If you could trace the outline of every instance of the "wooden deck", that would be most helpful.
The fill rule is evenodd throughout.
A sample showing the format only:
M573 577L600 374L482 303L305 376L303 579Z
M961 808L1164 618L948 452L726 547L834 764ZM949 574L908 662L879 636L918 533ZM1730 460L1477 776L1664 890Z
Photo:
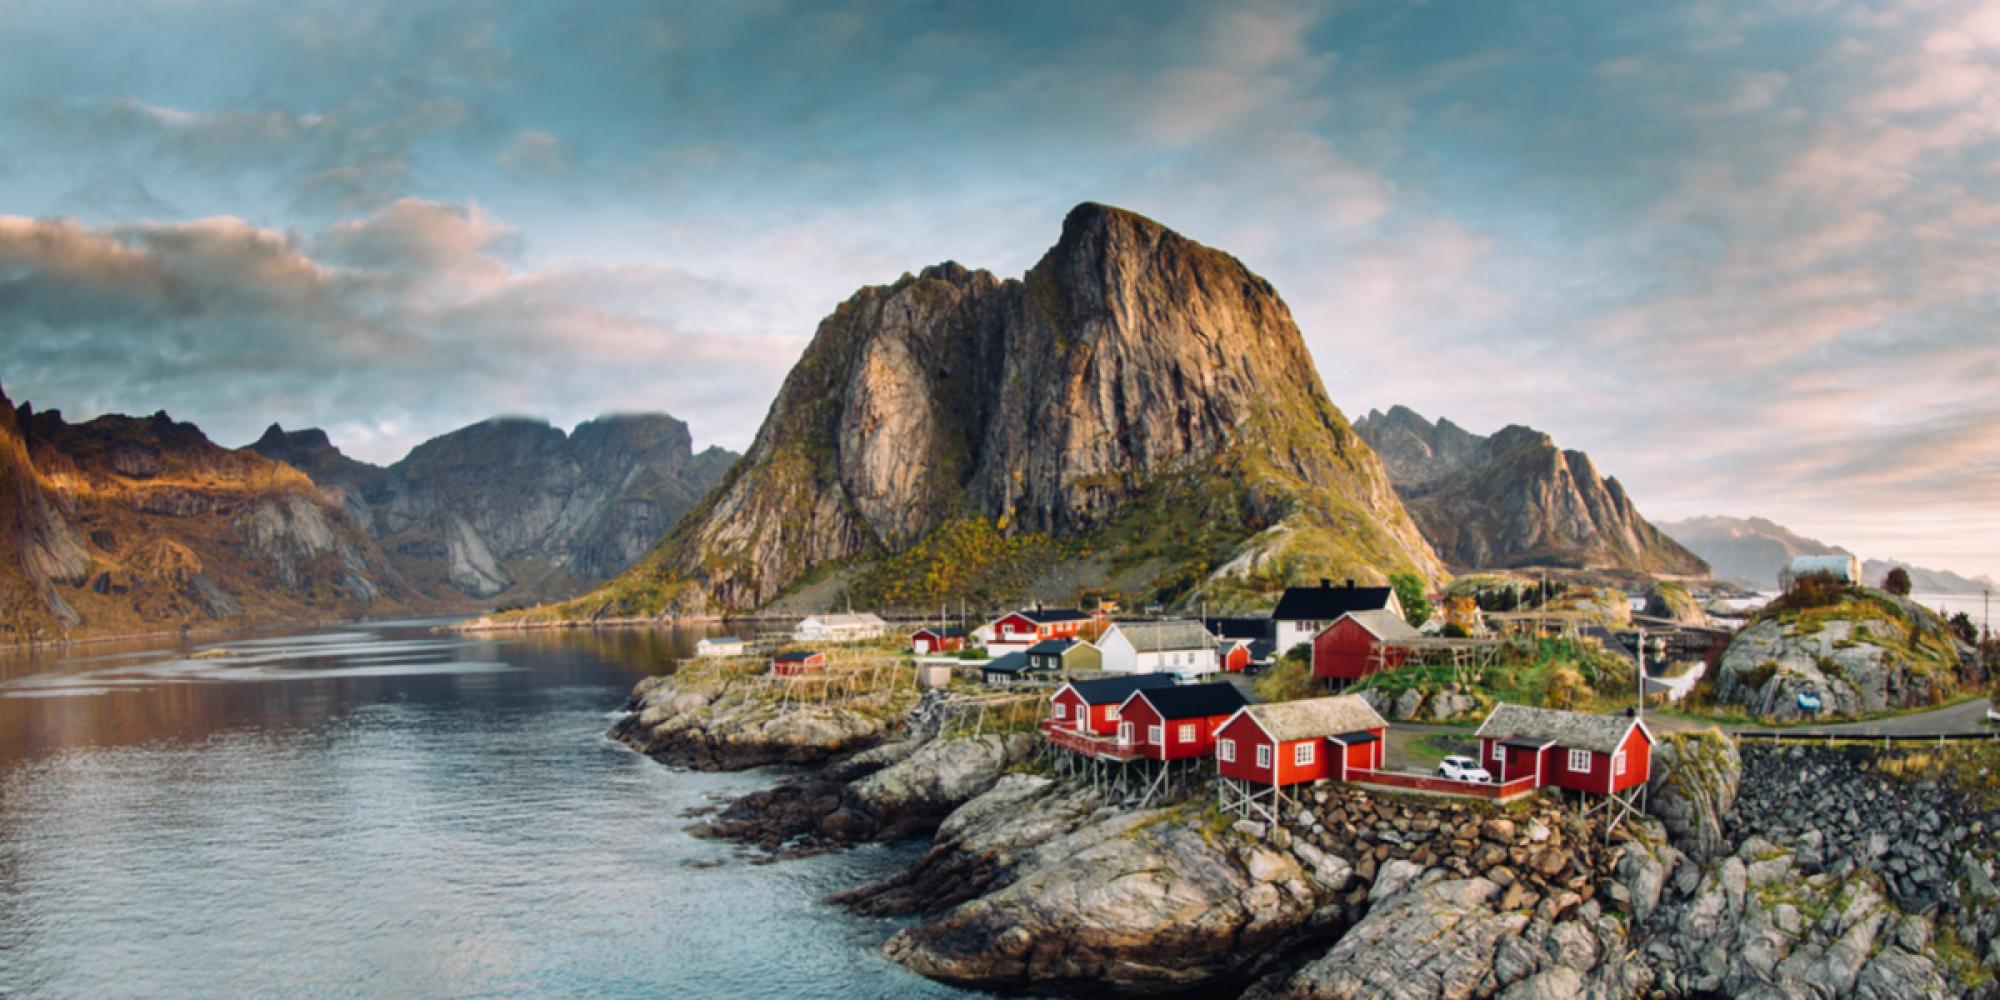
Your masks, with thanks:
M1404 772L1384 771L1350 771L1345 778L1349 783L1429 794L1450 795L1486 799L1498 802L1509 802L1532 793L1537 789L1536 778L1531 775L1500 783L1478 783Z
M1143 755L1139 744L1122 742L1115 736L1097 736L1081 733L1072 728L1060 726L1053 720L1043 720L1040 726L1043 736L1051 745L1070 752L1107 760L1126 761L1137 760Z

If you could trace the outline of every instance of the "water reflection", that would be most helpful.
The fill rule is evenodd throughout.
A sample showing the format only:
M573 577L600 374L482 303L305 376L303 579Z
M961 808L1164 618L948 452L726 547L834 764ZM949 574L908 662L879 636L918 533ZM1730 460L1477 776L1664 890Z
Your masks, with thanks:
M921 996L950 994L887 963L875 951L889 925L851 919L816 902L820 895L884 873L910 850L886 847L774 866L686 867L732 856L729 848L680 833L685 809L769 782L766 776L673 773L601 738L607 716L635 680L688 655L700 633L655 631L468 636L432 630L433 623L392 623L189 643L101 647L0 660L0 995L32 997L203 996Z

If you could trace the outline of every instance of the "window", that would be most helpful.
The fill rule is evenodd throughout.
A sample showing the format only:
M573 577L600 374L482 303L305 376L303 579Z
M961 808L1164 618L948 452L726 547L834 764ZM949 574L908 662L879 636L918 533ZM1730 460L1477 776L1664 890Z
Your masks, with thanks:
M1615 775L1622 776L1626 773L1627 763L1626 753L1621 750L1614 755L1613 762L1613 770Z
M1591 768L1591 756L1589 750L1577 749L1570 749L1568 755L1568 769L1573 772L1588 772Z
M1163 726L1157 725L1151 725L1148 729L1148 743L1156 746L1164 744Z
M1228 739L1218 740L1217 749L1218 760L1225 762L1234 762L1236 758L1236 744L1234 740Z
M1061 702L1056 702L1053 711L1053 718L1058 719L1066 719L1067 705Z
M1268 745L1258 745L1256 755L1256 767L1263 768L1269 769L1272 765L1272 748Z
M1119 706L1110 706L1106 708L1106 717L1108 721L1117 722L1121 717Z
M1494 741L1491 745L1490 755L1492 760L1499 761L1503 758L1503 749L1502 744L1498 741Z
M1196 726L1189 724L1182 724L1179 728L1178 740L1183 743L1191 743L1196 741Z
M1315 758L1315 745L1309 742L1302 742L1295 747L1295 764L1299 766L1311 765Z

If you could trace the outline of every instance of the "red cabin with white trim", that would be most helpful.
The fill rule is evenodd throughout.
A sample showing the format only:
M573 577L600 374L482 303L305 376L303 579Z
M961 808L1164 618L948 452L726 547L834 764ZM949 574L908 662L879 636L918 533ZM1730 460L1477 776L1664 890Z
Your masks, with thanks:
M1176 682L1171 674L1140 674L1067 682L1051 696L1050 721L1059 727L1109 737L1117 732L1122 703L1134 692L1146 688L1171 686Z
M1650 757L1655 738L1641 718L1625 715L1600 715L1517 705L1504 704L1497 706L1477 732L1481 764L1502 783L1534 774L1537 787L1555 787L1596 794L1615 794L1642 785L1650 778Z
M1420 634L1395 613L1387 610L1348 612L1313 637L1312 672L1316 678L1346 681L1357 680L1379 670L1400 667L1408 655L1407 649L1393 644L1403 641L1418 639Z
M1245 707L1226 720L1216 732L1215 752L1220 775L1259 785L1285 786L1329 778L1343 779L1355 771L1379 769L1387 722L1359 696L1347 695Z
M824 654L816 651L791 651L778 653L771 661L771 672L777 676L795 676L824 669L826 663Z
M934 627L926 626L911 633L910 638L913 653L919 655L956 652L964 648L966 641L966 634L962 628L952 627Z
M1223 640L1224 644L1217 649L1218 666L1219 670L1226 673L1241 673L1249 666L1250 658L1249 642L1242 640Z
M1248 702L1234 685L1224 682L1139 689L1126 698L1120 706L1118 724L1120 741L1137 745L1142 755L1154 760L1167 761L1209 756L1213 752L1216 730Z

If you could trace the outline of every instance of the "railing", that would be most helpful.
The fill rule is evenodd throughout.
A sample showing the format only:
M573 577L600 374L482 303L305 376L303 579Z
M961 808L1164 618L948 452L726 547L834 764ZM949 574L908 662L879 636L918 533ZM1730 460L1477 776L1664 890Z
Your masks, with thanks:
M1480 783L1405 772L1350 770L1346 778L1349 782L1440 794L1446 794L1505 801L1533 791L1537 786L1537 779L1533 776L1517 778L1501 783Z
M2000 741L2000 728L1987 731L1897 735L1891 734L1764 731L1730 731L1726 734L1740 740L1760 740L1773 742L1871 744L1887 746L1893 744L1935 744L1940 746L1948 742L1971 741Z
M1072 752L1116 760L1133 760L1143 755L1140 744L1120 741L1116 736L1101 736L1079 732L1074 729L1063 726L1055 720L1045 720L1039 725L1043 736L1052 745Z

